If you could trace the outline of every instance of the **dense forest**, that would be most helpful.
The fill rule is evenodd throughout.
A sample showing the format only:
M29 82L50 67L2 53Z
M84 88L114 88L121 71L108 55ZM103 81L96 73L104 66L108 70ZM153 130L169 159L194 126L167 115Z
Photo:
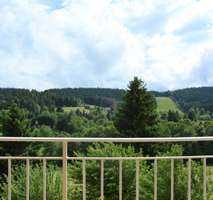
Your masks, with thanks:
M87 104L94 105L102 107L109 107L114 108L117 103L121 102L123 97L125 93L124 89L95 88L72 88L54 89L46 90L41 92L34 90L23 89L5 88L0 88L0 108L2 109L6 108L11 105L12 102L16 103L17 105L30 111L38 109L38 106L42 108L45 107L51 108L52 107L75 106L78 106L82 104ZM164 92L150 91L156 97L171 97L179 106L184 112L188 112L191 108L199 109L203 112L213 112L213 87L202 87L198 88L190 88L178 90Z
M112 89L86 88L81 88L53 89L40 92L33 90L22 89L0 88L0 109L4 109L11 105L11 103L16 103L19 107L24 108L30 111L36 111L38 108L38 106L42 108L46 107L49 108L68 106L77 106L83 104L87 104L99 106L104 107L114 107L116 102L121 101L125 90L116 89Z
M173 91L174 92L168 92L168 95L175 99L184 111L188 111L190 108L195 107L202 109L203 109L206 111L213 112L213 87L203 87L199 88L191 88Z
M79 88L53 89L40 92L35 90L19 89L0 89L0 136L62 137L157 137L208 136L213 135L213 87L205 88L193 88L167 92L148 92L144 82L136 77L129 84L126 90L116 89L88 88ZM212 143L203 143L152 145L140 145L96 144L71 144L68 155L79 156L130 156L187 155L213 155ZM52 156L61 154L61 144L28 144L0 143L0 155L31 155L40 156L47 155ZM49 174L47 182L52 183L48 185L48 199L55 200L61 199L61 187L60 164L56 162L50 162L48 168ZM105 171L107 177L112 177L106 181L106 200L118 200L117 173L118 163L114 162L107 163ZM144 184L140 187L147 189L141 192L141 199L148 200L153 198L153 163L143 161L141 165L142 172L140 178ZM69 168L70 175L69 195L75 199L82 199L82 193L80 185L81 169L81 162L70 163ZM24 164L13 163L13 199L24 200ZM167 172L170 168L170 164L165 161L158 163L159 172L159 189L158 199L163 200L170 199L170 194L167 189L170 182L170 176ZM175 191L178 196L178 200L186 200L187 170L187 164L181 161L175 163L177 174ZM92 192L88 193L88 199L94 200L98 199L99 185L97 180L99 165L95 162L88 162L87 167L90 174L87 187ZM134 162L124 163L124 179L128 180L124 188L124 195L126 200L134 199L134 181L135 166ZM42 186L35 182L41 177L42 165L35 162L31 168L32 190L31 199L36 200L42 198ZM193 191L200 191L202 187L202 161L192 161L193 173L197 175L192 178L193 186ZM158 112L156 97L169 97L173 99L180 111L172 110ZM5 179L7 166L4 162L0 162L0 199L7 199L7 186ZM202 200L202 192L193 194L193 199ZM213 187L209 187L209 199L213 197ZM212 166L211 159L207 165Z

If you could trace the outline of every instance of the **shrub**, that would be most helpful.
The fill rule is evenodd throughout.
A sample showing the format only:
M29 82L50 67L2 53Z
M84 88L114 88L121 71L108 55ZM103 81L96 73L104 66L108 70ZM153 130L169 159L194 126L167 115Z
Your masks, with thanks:
M136 152L132 146L126 146L111 144L95 144L88 147L88 150L86 155L79 152L75 153L79 157L85 156L92 157L134 157L143 156L142 151ZM119 175L118 171L119 165L119 161L108 161L110 160L104 162L104 176L105 200L117 200L119 192ZM153 161L144 161L140 161L140 174L139 179L140 183L139 187L141 200L149 200L153 199L154 169ZM68 168L68 198L78 200L82 199L82 161L69 161ZM52 200L62 200L62 184L61 167L56 163L48 162L47 171L47 199ZM100 199L100 161L88 161L86 163L86 177L87 199L90 200L96 200ZM187 162L183 160L175 160L174 165L174 173L175 187L174 191L175 195L175 199L182 200L187 200L187 181L188 173ZM158 160L158 200L170 200L171 166L171 160ZM135 176L136 170L135 160L125 160L123 163L123 200L130 200L135 199ZM25 166L21 165L17 166L13 164L12 175L12 200L25 200ZM31 162L30 175L30 199L35 200L42 199L43 186L42 183L42 165ZM202 165L197 161L192 161L192 200L202 200L202 188L203 184L202 171ZM163 154L159 154L159 156L182 155L182 147L175 145L167 152ZM7 199L7 183L1 183L0 188L3 192L1 198L5 200ZM212 190L209 189L209 195L211 195Z

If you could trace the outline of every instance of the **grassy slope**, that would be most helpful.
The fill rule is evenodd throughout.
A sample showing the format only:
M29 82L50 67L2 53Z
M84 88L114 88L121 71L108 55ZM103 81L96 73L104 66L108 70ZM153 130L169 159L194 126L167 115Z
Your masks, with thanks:
M179 109L177 105L171 98L167 97L156 97L157 102L157 106L158 112L168 112L169 110L176 111L180 111L178 112L182 113L180 109ZM65 107L63 108L65 112L76 111L77 109L81 111L81 112L85 111L88 112L89 110L90 109L83 107L85 106L81 106L77 107ZM94 108L94 106L90 105L86 105L90 108Z
M69 114L69 112L79 110L81 112L85 112L89 113L91 109L95 109L94 108L99 106L89 105L88 104L84 106L72 107L63 107L64 112L68 112ZM104 110L108 110L109 108L98 107Z
M81 112L85 111L86 112L90 111L83 106L78 106L80 107L63 107L64 111L67 112L79 110Z
M168 112L170 110L174 111L178 111L181 112L177 105L171 98L167 97L156 97L158 110L160 112Z

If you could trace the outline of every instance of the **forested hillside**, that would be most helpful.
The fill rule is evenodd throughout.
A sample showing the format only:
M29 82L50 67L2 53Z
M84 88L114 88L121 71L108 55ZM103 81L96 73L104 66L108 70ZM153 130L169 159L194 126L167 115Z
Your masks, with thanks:
M203 87L199 88L190 88L172 91L173 92L168 92L168 96L172 97L181 107L184 111L188 111L190 108L195 107L202 109L202 108L206 110L207 111L213 112L213 87Z
M35 90L20 89L16 89L0 88L0 108L7 108L13 101L21 107L30 110L35 110L40 109L37 107L59 107L78 106L84 104L96 105L97 106L114 108L117 102L122 101L122 98L125 93L125 90L119 89L95 88L72 88L56 89L52 89L40 92ZM213 87L202 87L200 88L191 88L172 91L164 92L160 92L152 91L153 95L157 97L169 97L173 99L178 105L181 110L188 113L191 108L199 108L203 112L210 111L212 114L213 110Z
M125 90L116 89L92 88L75 88L57 89L53 89L40 92L33 90L22 89L0 88L0 109L6 109L11 103L15 103L21 107L31 111L34 110L45 107L51 108L57 107L78 106L82 104L87 104L99 106L104 107L114 107L117 102L121 101Z
M34 90L16 89L0 89L0 136L11 137L102 137L169 137L208 136L213 135L213 122L211 113L207 113L202 107L194 108L193 98L200 99L195 95L191 98L185 98L191 94L191 89L183 91L189 91L183 97L192 107L183 114L180 110L180 102L182 91L176 93L172 92L163 93L147 91L143 81L135 77L130 83L126 91L117 89L86 88L72 89L55 89L39 92ZM133 156L182 155L212 155L212 144L205 142L206 143L178 144L180 145L167 144L161 145L153 144L149 146L106 144L70 144L69 155L88 156L98 157L101 156ZM26 155L45 156L43 155L55 156L61 154L61 145L53 143L38 144L32 143L0 143L0 156L5 155ZM48 162L48 174L52 174L47 181L55 184L48 184L48 199L62 200L60 187L61 183L61 166L54 162ZM69 165L68 169L71 175L68 186L70 198L79 199L83 199L79 194L81 189L79 179L81 175L81 162L76 161L75 165ZM19 199L23 199L25 176L25 164L15 165L15 160L12 167L14 179L13 180L13 194ZM111 177L106 184L107 191L106 196L106 200L114 200L118 199L115 190L117 185L116 164L110 161L105 167L105 173L107 173L107 177ZM42 196L42 184L37 184L40 176L41 169L41 165L31 162L31 199L36 200ZM92 162L87 162L87 166L90 174L87 178L87 185L90 190L94 192L87 198L92 200L98 199L99 183L94 181L96 176L98 178L99 166ZM154 169L151 163L141 162L140 168L143 170L141 183L147 182L145 199L152 199L153 187L153 178L151 175ZM135 190L133 189L131 180L135 173L135 163L128 163L124 162L124 174L128 184L124 186L126 199L131 199L134 195ZM176 192L180 200L185 200L183 191L188 177L183 173L187 172L187 166L182 162L177 162L176 167L178 168L179 178ZM4 161L0 163L0 198L7 199L7 184L5 177L7 177L7 165ZM159 174L159 186L167 188L170 183L170 176L165 175L171 166L165 162L158 162L158 169L162 171ZM198 162L193 161L193 167L196 179L192 179L194 185L195 181L199 190L202 186L202 183L197 184L198 179L202 165ZM170 191L166 192L162 189L163 193L159 193L159 200L170 199ZM202 99L210 104L211 95L208 90L203 93ZM202 198L201 192L199 197L192 196L192 199L201 200ZM213 188L209 188L209 194L213 194ZM199 107L205 101L200 101ZM205 92L209 94L205 98ZM72 186L76 184L75 190ZM211 162L207 161L210 167Z

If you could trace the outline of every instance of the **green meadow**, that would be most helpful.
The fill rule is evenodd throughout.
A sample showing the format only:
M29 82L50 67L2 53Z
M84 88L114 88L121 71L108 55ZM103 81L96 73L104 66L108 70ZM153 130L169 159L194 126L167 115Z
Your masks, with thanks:
M181 113L183 112L178 108L177 104L170 98L168 97L156 97L157 104L157 108L158 112L164 113L162 112L168 112L169 110L176 111L177 111Z

